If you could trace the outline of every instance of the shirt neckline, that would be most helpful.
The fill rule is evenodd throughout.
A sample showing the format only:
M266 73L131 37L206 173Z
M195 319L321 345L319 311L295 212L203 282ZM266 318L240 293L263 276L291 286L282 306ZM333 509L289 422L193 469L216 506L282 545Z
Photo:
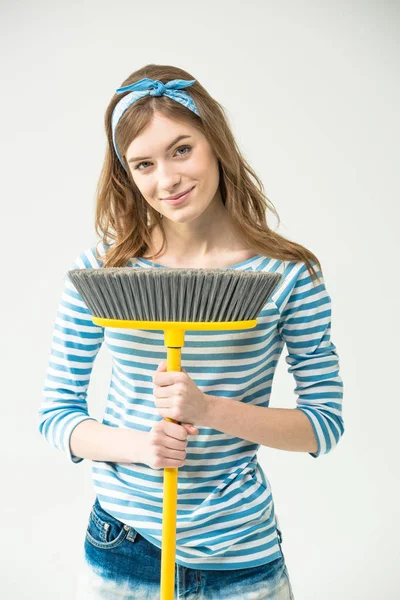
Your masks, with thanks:
M230 265L224 267L220 267L220 268L225 269L229 269L236 268L247 265L260 258L262 256L258 254L244 261L231 265ZM141 261L149 265L153 265L152 261L149 260L142 257L136 257L136 258L132 260ZM154 263L154 267L161 268L172 268L165 265L162 265L158 263Z

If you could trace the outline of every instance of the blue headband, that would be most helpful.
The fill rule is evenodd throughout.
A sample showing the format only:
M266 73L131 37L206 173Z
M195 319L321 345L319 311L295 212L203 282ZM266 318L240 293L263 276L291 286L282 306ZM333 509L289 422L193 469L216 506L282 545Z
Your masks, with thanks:
M165 95L175 100L195 113L200 116L196 106L193 100L189 94L180 90L193 84L197 80L184 80L178 79L172 80L164 84L159 80L154 80L145 78L132 84L117 89L115 93L119 94L128 91L132 92L126 95L118 102L114 108L111 120L113 141L115 151L123 167L127 172L127 169L118 151L115 139L115 133L118 122L128 107L141 98L147 95L154 96L158 96Z

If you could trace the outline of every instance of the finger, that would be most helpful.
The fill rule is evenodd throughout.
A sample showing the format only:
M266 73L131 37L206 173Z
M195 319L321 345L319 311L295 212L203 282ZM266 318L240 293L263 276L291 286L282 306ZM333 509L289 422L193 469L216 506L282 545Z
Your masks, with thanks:
M181 381L182 381L182 377L180 372L172 371L168 371L164 372L156 372L153 376L153 383L157 385L163 386L168 385L172 385Z
M175 383L170 383L168 384L159 384L155 386L154 390L153 395L158 398L166 398L174 396L179 396L180 392L179 386Z
M158 398L158 396L155 402L156 407L160 410L160 409L163 410L171 408L171 404L172 404L168 397L162 398Z
M184 432L182 432L181 424L176 423L167 421L168 425L166 427L166 435L175 439L178 439L183 441L187 439L187 437Z

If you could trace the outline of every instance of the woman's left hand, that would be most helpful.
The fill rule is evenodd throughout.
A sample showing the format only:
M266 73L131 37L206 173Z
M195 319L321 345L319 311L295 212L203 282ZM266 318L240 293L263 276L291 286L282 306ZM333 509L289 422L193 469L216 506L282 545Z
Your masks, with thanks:
M166 371L166 361L163 361L158 367L153 377L155 402L158 411L161 416L170 418L182 423L189 423L194 425L205 426L206 415L208 410L208 398L206 394L200 390L191 378L183 368L180 372L174 371Z

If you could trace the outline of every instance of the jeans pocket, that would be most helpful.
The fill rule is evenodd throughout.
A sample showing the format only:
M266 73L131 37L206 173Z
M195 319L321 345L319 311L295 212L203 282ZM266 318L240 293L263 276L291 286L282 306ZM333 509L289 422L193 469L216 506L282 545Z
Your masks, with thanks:
M86 532L86 539L89 543L98 548L107 549L113 549L120 545L126 538L131 529L131 526L125 524L105 511L100 505L96 497L96 500L91 511Z

